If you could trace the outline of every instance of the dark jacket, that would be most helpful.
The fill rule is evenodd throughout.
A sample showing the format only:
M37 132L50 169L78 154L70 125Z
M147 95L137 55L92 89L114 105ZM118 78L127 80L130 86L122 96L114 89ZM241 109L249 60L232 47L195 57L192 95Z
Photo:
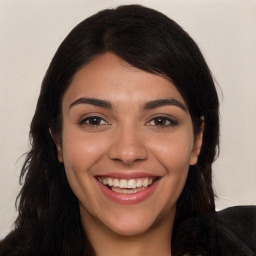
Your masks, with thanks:
M228 208L219 212L212 212L202 218L191 218L186 220L179 226L174 239L173 248L174 256L200 255L207 256L256 256L256 206L238 206L229 208Z

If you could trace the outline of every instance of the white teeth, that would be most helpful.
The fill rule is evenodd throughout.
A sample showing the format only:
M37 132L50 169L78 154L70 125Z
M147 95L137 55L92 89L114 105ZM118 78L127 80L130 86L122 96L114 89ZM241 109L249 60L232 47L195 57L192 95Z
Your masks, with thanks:
M143 186L146 187L149 185L149 181L150 180L146 179L144 180L143 181Z
M152 184L153 182L153 178L149 177L132 179L127 180L125 179L120 179L108 177L99 177L98 180L103 184L113 188L121 188L122 190L127 189L128 189L126 193L133 193L132 190L132 189L139 188L145 188Z
M142 187L143 183L141 179L140 178L137 182L136 188L137 187Z
M102 182L105 186L107 184L107 180L104 178L103 177Z
M121 179L119 185L120 188L127 188L128 187L127 180L123 179Z
M115 187L119 187L119 180L118 179L114 179L113 186Z
M128 188L136 188L136 183L135 179L132 179L128 180Z
M126 194L133 194L143 190L145 188L141 188L129 189L131 190L127 189L123 189L116 187L112 187L112 191L119 193Z
M107 179L107 184L110 186L114 185L113 184L112 179L110 178Z

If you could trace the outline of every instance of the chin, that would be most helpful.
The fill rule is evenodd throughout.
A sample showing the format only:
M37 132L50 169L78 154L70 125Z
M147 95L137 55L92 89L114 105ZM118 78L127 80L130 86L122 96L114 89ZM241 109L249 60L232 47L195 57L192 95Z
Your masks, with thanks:
M121 223L118 225L111 225L111 227L109 227L112 231L114 233L117 235L122 236L138 236L147 232L152 229L151 228L153 223L151 222L145 222L145 220L142 224L142 222L138 223L137 221L131 222L133 221L130 221L126 223Z
M140 212L138 211L134 212L134 210L128 212L116 214L111 214L110 218L103 220L104 223L108 228L110 230L117 235L122 236L138 236L146 233L149 232L159 226L159 223L164 222L164 218L166 221L166 219L163 214L159 213L159 214L151 210L152 211L146 211ZM168 214L168 218L170 218L170 214Z

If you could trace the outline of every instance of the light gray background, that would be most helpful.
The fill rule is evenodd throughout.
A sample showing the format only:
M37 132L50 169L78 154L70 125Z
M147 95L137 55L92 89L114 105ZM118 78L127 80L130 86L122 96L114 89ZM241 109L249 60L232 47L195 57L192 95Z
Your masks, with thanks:
M14 205L15 200L20 188L18 181L21 166L24 160L22 156L29 148L28 135L30 122L34 111L42 79L52 57L58 46L67 34L74 26L85 18L102 9L125 4L135 3L152 7L163 12L180 24L195 40L199 45L210 67L222 90L219 89L221 102L221 150L220 157L214 165L214 186L218 199L216 197L217 209L222 209L229 206L235 205L256 204L256 102L255 98L256 94L256 0L250 0L118 0L0 0L0 149L0 238L8 233L17 214Z

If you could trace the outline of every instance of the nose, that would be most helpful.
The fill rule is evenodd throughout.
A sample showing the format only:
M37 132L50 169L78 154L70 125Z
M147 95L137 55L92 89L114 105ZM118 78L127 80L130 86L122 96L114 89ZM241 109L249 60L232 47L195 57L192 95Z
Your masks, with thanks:
M145 142L143 138L136 130L136 128L127 127L125 128L121 128L117 130L114 136L115 137L113 142L109 150L109 158L113 160L118 160L128 165L129 165L139 160L143 160L147 159L148 155L147 149L145 145Z

